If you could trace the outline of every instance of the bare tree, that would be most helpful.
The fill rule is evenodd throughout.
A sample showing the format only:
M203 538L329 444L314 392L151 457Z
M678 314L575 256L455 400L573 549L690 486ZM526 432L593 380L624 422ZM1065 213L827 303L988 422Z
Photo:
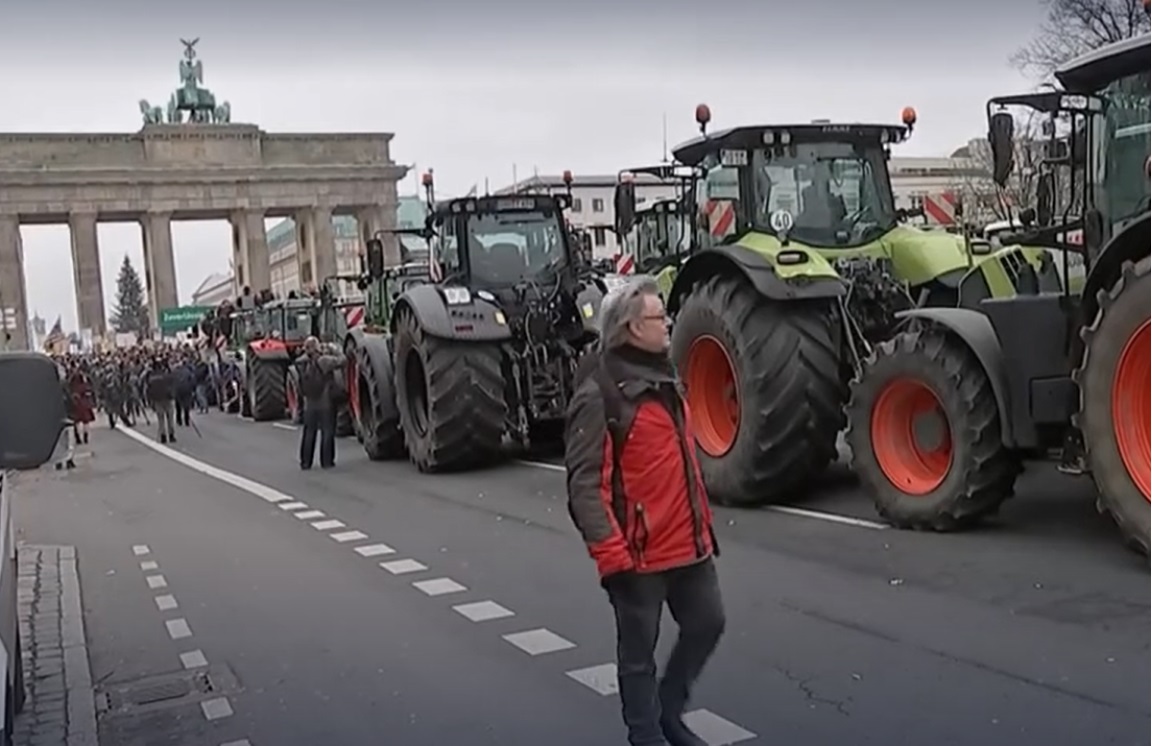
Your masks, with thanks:
M1149 31L1149 16L1142 0L1040 0L1048 11L1034 38L1011 56L1012 63L1024 72L1046 79L1061 65L1082 54L1110 43L1133 37Z
M1017 217L1021 210L1035 206L1037 183L1041 168L1045 138L1041 134L1040 117L1032 111L1015 115L1014 140L1014 168L1005 187L999 188L992 179L993 163L991 148L987 140L982 138L974 140L952 156L957 162L957 177L951 188L963 201L965 221L975 225Z

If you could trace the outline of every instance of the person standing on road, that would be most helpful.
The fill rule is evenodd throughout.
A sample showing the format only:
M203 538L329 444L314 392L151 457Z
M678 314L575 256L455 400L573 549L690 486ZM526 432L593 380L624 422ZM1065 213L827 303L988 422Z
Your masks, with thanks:
M158 424L158 437L160 444L176 442L173 420L174 413L175 383L172 373L166 360L158 356L153 362L152 368L146 377L145 386L146 393L149 404L156 413Z
M310 336L304 341L304 355L298 363L300 392L303 400L303 423L299 457L301 469L307 470L312 467L318 432L320 436L320 467L326 469L335 466L335 441L337 398L336 373L343 368L344 362L339 356L322 354L320 343L316 337Z
M725 626L725 615L713 555L718 555L711 515L690 429L690 413L680 391L669 355L668 318L654 281L644 278L629 282L608 295L602 307L602 347L581 363L566 422L566 464L570 515L589 548L616 616L618 681L623 715L631 746L706 746L682 721L692 687L717 646ZM658 683L655 650L664 604L680 627L679 637Z
M184 357L173 370L174 382L176 426L186 427L190 426L190 414L196 390L196 373L194 360L189 357Z

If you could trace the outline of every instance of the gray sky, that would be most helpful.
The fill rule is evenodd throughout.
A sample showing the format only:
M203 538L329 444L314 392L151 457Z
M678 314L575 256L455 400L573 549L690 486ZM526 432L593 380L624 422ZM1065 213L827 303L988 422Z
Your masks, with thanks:
M608 173L661 158L661 118L666 112L670 144L694 136L693 108L700 101L712 106L714 126L820 118L895 122L903 105L915 106L920 116L916 134L897 151L902 155L943 155L983 132L986 98L1033 87L1006 62L1009 54L1032 34L1043 12L1037 0L955 2L887 0L788 3L757 0L587 0L558 2L518 0L421 0L416 10L381 0L188 1L156 0L11 0L0 31L0 132L134 131L140 128L139 99L162 105L178 83L179 39L199 36L206 86L231 103L234 121L257 124L269 131L394 131L393 156L398 162L435 168L441 193L461 192L488 179L493 189L511 181L513 171ZM68 232L65 226L23 227L29 310L76 327ZM225 222L175 223L173 230L178 284L182 303L209 272L226 270L232 236ZM111 223L100 227L105 299L110 308L119 264L125 253L142 270L139 228Z

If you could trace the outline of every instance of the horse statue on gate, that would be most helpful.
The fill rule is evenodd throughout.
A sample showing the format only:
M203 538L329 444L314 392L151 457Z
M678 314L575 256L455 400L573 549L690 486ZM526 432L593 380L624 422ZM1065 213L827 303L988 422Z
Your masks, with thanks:
M179 71L181 86L171 95L166 108L166 117L161 117L161 107L153 107L146 101L141 101L140 105L145 124L156 124L165 121L170 124L192 123L197 124L226 124L231 122L230 105L226 102L217 103L215 95L209 90L203 87L203 64L197 57L195 47L199 39L190 40L180 39L184 47L184 57L179 64Z

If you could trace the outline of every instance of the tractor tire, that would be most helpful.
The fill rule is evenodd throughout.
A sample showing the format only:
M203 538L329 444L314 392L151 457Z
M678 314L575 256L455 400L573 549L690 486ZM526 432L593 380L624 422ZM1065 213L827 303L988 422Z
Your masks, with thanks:
M351 436L355 434L355 429L353 423L353 418L348 404L341 404L337 407L336 416L335 435L342 438Z
M398 321L395 345L396 387L399 416L410 459L423 473L466 469L494 462L499 458L507 412L501 348L495 343L453 341L426 335L413 314L405 313Z
M1137 263L1125 262L1120 279L1110 288L1099 292L1099 310L1094 321L1081 332L1085 343L1083 362L1076 376L1081 394L1081 406L1076 421L1083 436L1087 462L1098 491L1097 507L1115 521L1127 545L1145 555L1149 555L1150 496L1149 413L1150 402L1149 344L1150 322L1149 296L1152 292L1149 275L1150 259L1146 257Z
M672 355L686 388L702 473L709 497L718 504L746 506L768 503L797 492L836 457L836 438L843 425L844 382L832 306L823 302L798 301L785 303L767 301L744 279L717 275L695 285L680 307L672 333Z
M279 420L285 416L286 398L285 390L286 382L285 366L279 362L262 360L254 357L250 362L247 369L251 416L253 420L259 422Z
M357 422L356 429L358 437L370 460L379 461L404 457L406 451L395 394L395 377L393 371L393 358L386 338L375 335L365 335L355 347L356 375L348 389L351 407Z
M949 531L966 527L995 512L1013 493L1014 482L1021 470L1020 459L1003 445L999 410L988 375L966 344L939 329L905 331L877 346L850 388L847 440L852 450L852 468L871 495L880 516L899 529Z
M287 371L285 387L286 410L288 418L293 425L303 425L303 406L299 386L299 369L294 365L290 365Z

